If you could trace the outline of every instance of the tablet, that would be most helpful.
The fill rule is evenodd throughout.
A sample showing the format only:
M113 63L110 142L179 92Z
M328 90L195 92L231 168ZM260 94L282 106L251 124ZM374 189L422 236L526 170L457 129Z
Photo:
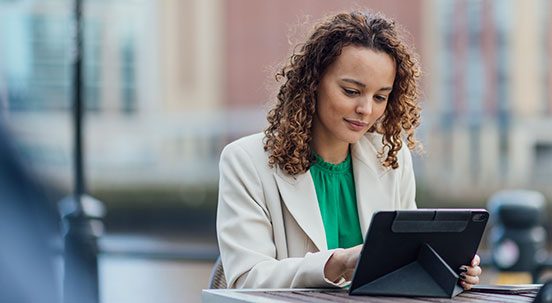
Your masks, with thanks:
M500 285L489 285L477 284L479 285L474 285L471 289L472 292L481 292L486 293L505 294L512 295L521 294L536 293L542 288L543 284L522 284Z
M469 264L476 253L489 216L485 209L420 209L404 211L382 211L374 214L357 264L349 290L349 294L354 295L415 296L444 297L452 298L463 290L458 284L460 266Z

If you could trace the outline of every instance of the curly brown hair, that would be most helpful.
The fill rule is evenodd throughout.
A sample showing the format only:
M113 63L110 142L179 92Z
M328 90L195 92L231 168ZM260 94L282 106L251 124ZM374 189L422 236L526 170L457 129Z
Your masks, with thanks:
M275 75L276 81L284 80L277 95L277 102L269 112L267 118L269 125L265 131L264 148L269 154L269 164L272 168L275 164L292 176L306 172L314 161L311 148L311 129L315 109L317 90L321 79L325 71L340 55L343 48L350 45L360 46L388 54L396 63L397 69L392 91L384 114L375 125L368 131L381 133L383 147L379 154L383 166L395 169L399 167L397 155L402 146L402 137L405 133L409 149L414 149L418 143L414 135L415 128L420 124L420 115L418 83L421 73L416 54L406 42L398 25L392 20L378 13L354 11L349 13L341 13L327 18L318 23L305 43L297 45L287 64Z

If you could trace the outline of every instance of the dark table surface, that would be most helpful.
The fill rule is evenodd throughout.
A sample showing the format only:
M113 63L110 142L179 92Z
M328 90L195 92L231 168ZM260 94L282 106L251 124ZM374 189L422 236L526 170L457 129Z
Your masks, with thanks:
M414 297L410 298L404 297L386 297L364 296L349 296L346 290L317 289L273 290L268 289L246 290L233 290L222 289L218 290L204 290L202 294L202 299L204 303L220 302L221 303L231 302L235 303L240 302L273 302L277 303L290 302L309 302L313 303L330 302L374 302L378 303L403 302L464 302L469 303L474 302L494 302L499 303L532 302L537 294L536 290L518 294L501 294L466 291L451 299L445 298Z

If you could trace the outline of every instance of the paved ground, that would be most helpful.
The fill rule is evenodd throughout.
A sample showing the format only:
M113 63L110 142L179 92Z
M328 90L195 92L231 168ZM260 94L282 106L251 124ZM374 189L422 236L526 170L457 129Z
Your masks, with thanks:
M116 234L105 236L100 243L103 251L99 258L100 296L102 303L124 303L128 302L137 303L171 303L184 302L188 303L201 302L201 290L207 287L214 258L218 255L218 248L211 237L185 236L159 236L128 234Z
M201 290L207 287L212 263L206 262L172 261L102 257L99 264L100 268L100 297L102 303L123 303L127 302L138 303L188 303L201 302Z

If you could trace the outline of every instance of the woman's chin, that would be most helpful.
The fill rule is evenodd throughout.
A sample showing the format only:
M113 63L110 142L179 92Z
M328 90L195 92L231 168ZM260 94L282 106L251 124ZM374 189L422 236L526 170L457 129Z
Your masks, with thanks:
M354 144L359 142L362 137L363 137L366 132L361 132L363 133L356 133L348 135L344 140L345 141L350 144Z

